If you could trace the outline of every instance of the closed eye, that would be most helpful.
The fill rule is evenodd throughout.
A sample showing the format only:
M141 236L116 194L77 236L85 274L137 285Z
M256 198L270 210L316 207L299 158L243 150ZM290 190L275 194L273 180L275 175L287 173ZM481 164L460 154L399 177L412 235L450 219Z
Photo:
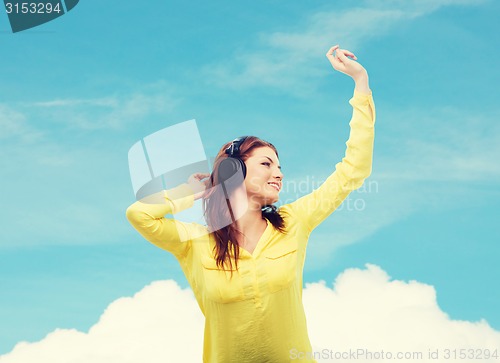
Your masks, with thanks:
M264 162L260 164L263 165L269 166L272 165L268 162Z

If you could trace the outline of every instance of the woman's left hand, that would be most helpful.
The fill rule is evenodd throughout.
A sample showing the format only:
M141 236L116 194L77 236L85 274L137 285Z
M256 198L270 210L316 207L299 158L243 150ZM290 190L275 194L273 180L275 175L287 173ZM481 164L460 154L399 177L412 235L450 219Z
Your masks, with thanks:
M356 63L357 58L352 52L339 48L339 45L335 45L329 49L326 55L332 65L334 69L338 71L348 75L355 80L367 74L367 72L363 66L357 62Z
M210 173L195 173L188 177L188 179L187 184L190 186L194 193L194 200L200 199L204 194L206 189L209 188L210 182Z

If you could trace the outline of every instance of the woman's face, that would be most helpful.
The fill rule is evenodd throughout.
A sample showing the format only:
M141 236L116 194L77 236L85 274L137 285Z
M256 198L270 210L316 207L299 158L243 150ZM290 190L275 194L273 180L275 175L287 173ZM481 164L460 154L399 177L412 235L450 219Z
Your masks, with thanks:
M279 193L282 187L283 174L281 173L279 161L277 156L273 149L269 147L260 147L253 150L245 162L247 170L245 181L245 186L248 197L251 203L257 202L262 206L272 204L279 200Z

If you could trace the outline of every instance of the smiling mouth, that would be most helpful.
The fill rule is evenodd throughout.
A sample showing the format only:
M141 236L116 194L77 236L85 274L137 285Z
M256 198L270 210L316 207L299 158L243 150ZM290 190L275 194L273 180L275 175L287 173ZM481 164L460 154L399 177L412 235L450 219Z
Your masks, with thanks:
M267 183L270 185L278 191L280 191L280 185L278 183L270 182L271 183Z

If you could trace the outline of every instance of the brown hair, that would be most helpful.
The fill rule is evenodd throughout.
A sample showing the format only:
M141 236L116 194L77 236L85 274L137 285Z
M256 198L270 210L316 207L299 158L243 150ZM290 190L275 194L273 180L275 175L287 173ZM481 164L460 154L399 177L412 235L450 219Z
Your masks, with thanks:
M215 240L215 245L214 250L217 266L225 270L224 264L228 260L231 272L232 270L232 264L230 256L231 249L235 260L235 268L237 269L239 254L239 250L238 239L241 234L235 227L234 222L221 228L213 227L220 225L221 219L229 220L227 216L221 216L221 211L226 211L229 216L229 211L222 207L226 202L226 198L219 188L212 188L219 183L218 176L218 169L221 161L229 156L224 151L232 144L228 141L219 151L215 159L212 172L210 178L210 188L206 188L208 192L203 196L203 207L204 213L209 229ZM268 142L253 136L248 136L240 146L239 156L243 161L247 160L254 149L262 147L269 147L273 149L278 157L276 147ZM269 205L262 208L262 216L266 219L278 230L282 233L286 232L284 220L274 205Z

